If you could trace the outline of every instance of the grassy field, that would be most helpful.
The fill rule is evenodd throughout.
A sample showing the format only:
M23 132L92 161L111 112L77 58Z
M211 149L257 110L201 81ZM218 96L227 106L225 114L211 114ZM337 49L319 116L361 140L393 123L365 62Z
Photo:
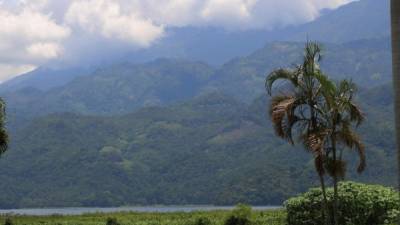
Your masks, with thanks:
M210 212L197 212L185 213L181 212L171 213L137 213L133 212L117 213L105 213L87 214L75 216L62 216L58 215L48 216L8 216L11 220L13 225L106 225L108 218L115 218L120 225L194 225L196 220L200 218L208 218L211 222L212 225L223 225L225 220L230 215L231 211L212 211ZM251 218L252 224L257 225L281 225L286 224L285 221L286 216L284 210L270 210L266 211L253 211ZM0 222L3 225L7 216L2 216Z

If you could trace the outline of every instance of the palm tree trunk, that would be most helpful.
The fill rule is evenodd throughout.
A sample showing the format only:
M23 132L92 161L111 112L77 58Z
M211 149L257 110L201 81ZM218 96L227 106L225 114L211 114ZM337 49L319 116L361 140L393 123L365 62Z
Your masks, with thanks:
M334 137L332 139L332 150L334 167L333 174L333 185L334 189L333 206L333 220L335 225L339 225L338 220L339 220L338 215L338 180L336 164L337 160L336 151L336 141Z
M320 183L323 196L322 209L322 218L324 222L325 225L329 225L330 223L330 219L329 221L330 216L327 215L329 215L328 200L327 202L326 190L323 172L318 170L318 168L316 168L318 174L320 179ZM309 103L311 118L311 126L313 130L316 129L317 122L314 108L314 103Z
M396 134L397 146L398 172L398 179L399 191L400 189L400 38L400 4L399 0L391 0L391 22L392 44L392 54L393 80L395 96L395 100L394 104L395 114ZM400 224L400 217L398 223Z
M337 186L338 180L336 174L333 178L334 188L334 194L333 211L333 220L335 225L336 225L340 224L338 222L338 184Z
M324 222L325 225L329 225L330 224L330 220L328 204L326 192L326 188L324 179L323 174L319 174L320 181L323 198L322 205L322 218Z

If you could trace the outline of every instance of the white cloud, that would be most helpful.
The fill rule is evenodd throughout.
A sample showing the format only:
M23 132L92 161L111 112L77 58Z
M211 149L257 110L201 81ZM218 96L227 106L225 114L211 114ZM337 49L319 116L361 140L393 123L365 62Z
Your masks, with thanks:
M62 51L62 47L59 44L55 43L47 42L49 43L35 43L27 47L27 51L29 56L36 57L46 59L50 59L55 58L60 55Z
M141 18L156 26L161 24L165 27L200 26L210 26L221 27L232 30L239 29L270 29L275 27L303 23L308 22L318 17L321 10L327 8L332 9L355 0L75 0L72 5L79 4L82 9L86 7L91 8L91 12L98 11L99 5L106 5L110 8L118 8L118 15L135 15L136 19ZM105 14L109 14L111 9L102 9ZM108 18L104 14L101 18Z
M211 23L215 23L230 27L234 25L234 24L241 25L251 22L252 16L252 9L256 6L257 0L209 0L201 11L201 18L206 22Z
M138 0L134 1L124 1L124 5L132 10L134 10L141 14L144 17L150 18L159 24L162 24L166 26L182 26L193 25L198 19L200 15L200 10L204 5L203 1L195 0L166 0L162 1L158 0L149 0L145 1Z
M27 70L45 63L49 60L65 57L73 58L79 61L79 56L88 57L91 51L101 54L110 54L107 52L148 47L164 36L164 28L169 27L200 26L209 26L220 27L231 30L256 29L270 29L283 26L308 22L318 17L321 10L327 8L334 8L355 0L0 0L0 70L0 81L12 71L18 72ZM104 51L99 50L96 43L107 44L107 46L100 46Z
M120 4L116 1L110 0L92 0L84 1L75 1L71 4L69 9L66 14L66 23L72 26L76 26L82 30L93 33L97 32L107 38L113 38L129 42L135 45L138 45L142 47L146 47L163 35L163 27L155 24L149 19L142 18L133 11L126 14L122 12Z
M21 3L13 6L9 4L1 5L5 7L0 7L0 61L1 65L0 76L0 80L8 76L7 74L13 71L17 72L20 71L25 72L35 66L45 62L50 59L56 58L60 56L62 52L62 41L68 37L70 32L69 29L55 23L49 15L43 14L36 10L43 7L44 1L31 1L25 5L22 1Z
M119 0L118 2L131 10L140 12L142 16L165 26L208 26L223 27L230 30L255 29L261 28L266 29L271 29L280 26L298 24L308 22L318 17L321 10L327 8L332 9L355 0L145 0Z
M15 77L16 74L23 74L31 71L35 69L37 67L34 65L28 65L30 64L23 65L5 64L1 64L0 62L0 83L11 78Z

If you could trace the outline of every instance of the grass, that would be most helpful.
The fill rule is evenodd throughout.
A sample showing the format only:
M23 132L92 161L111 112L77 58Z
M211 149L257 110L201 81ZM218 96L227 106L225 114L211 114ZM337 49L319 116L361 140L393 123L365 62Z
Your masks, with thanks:
M230 211L212 211L210 212L194 212L186 213L182 212L168 213L142 213L132 212L110 213L100 213L71 216L51 215L53 216L24 216L12 215L8 216L12 221L14 225L106 225L107 218L116 218L120 225L193 225L197 218L207 217L212 223L212 225L223 225L226 218L230 215ZM252 216L252 225L284 225L286 216L285 212L282 210L270 210L266 211L253 211ZM0 216L0 224L3 224L7 216Z

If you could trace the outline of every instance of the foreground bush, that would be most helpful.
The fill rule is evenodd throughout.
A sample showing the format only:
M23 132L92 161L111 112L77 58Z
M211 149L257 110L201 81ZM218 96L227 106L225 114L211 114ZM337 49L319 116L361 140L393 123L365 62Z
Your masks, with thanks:
M240 204L236 206L236 207L225 221L224 225L250 225L251 223L251 207L250 207L246 205Z
M193 224L194 225L211 225L212 223L210 219L206 217L199 217L201 218L197 218Z
M13 221L9 218L6 218L4 224L5 225L14 225Z
M107 218L107 220L106 225L120 225L120 224L117 220L116 218Z
M400 200L399 193L390 188L377 185L369 185L352 182L343 182L339 184L339 207L338 211L339 220L339 224L344 225L368 225L393 224L397 222L397 218L400 214ZM315 188L308 191L300 196L290 199L284 203L287 210L287 219L289 225L317 225L324 224L322 217L322 194L320 188ZM333 189L327 189L328 205L332 206L333 193Z

